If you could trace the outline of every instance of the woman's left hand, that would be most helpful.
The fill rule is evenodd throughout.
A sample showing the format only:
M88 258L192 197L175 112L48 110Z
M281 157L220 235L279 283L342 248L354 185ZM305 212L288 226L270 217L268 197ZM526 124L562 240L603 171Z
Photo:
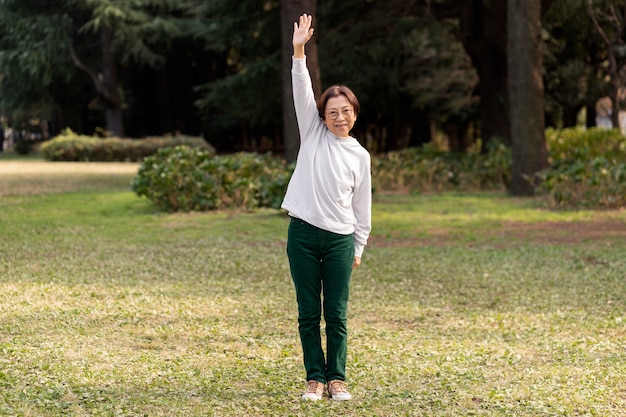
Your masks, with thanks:
M361 262L361 257L355 256L354 259L352 268L355 269L360 266Z

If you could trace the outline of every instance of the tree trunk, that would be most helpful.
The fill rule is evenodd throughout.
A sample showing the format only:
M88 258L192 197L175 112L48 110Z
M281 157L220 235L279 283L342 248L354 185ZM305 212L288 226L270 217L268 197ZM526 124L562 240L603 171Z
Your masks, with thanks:
M412 113L409 122L411 129L411 135L407 147L416 147L421 146L432 141L431 122L424 112L417 110L412 110Z
M508 91L510 108L512 151L512 180L510 188L511 193L516 196L532 196L534 191L533 181L535 174L548 166L545 136L545 129L542 69L541 6L540 0L508 0L507 14L508 20L507 46L508 50Z
M620 92L621 82L617 62L615 48L613 43L608 43L609 67L609 71L611 90L609 95L611 102L611 113L610 115L613 129L620 130L619 112L620 114Z
M122 99L120 93L120 85L117 73L117 66L112 46L112 35L111 30L107 28L103 28L101 34L103 90L103 96L106 107L106 129L116 137L124 137L124 130L122 112Z
M484 144L496 137L509 144L511 140L507 83L507 45L506 41L507 25L507 0L502 0L487 2L483 0L468 0L461 3L459 14L460 38L466 52L470 58L479 76L481 135Z
M597 115L596 106L596 102L595 97L587 97L585 101L586 114L586 118L585 125L588 129L596 126L596 119Z
M293 24L297 21L299 16L305 13L314 16L313 28L316 24L315 19L317 0L281 0L282 69L283 128L283 137L286 162L295 161L299 148L299 135L293 100L291 80L291 64L293 53L292 37L293 33ZM314 92L317 98L321 93L321 80L318 59L316 40L316 35L306 45L307 64L312 80Z

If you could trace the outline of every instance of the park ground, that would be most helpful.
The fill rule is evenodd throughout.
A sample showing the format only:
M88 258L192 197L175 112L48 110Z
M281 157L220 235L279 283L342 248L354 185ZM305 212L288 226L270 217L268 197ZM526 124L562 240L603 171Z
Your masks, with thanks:
M353 276L350 314L349 384L355 399L348 403L304 403L298 399L304 386L297 330L295 304L285 253L286 217L278 210L164 214L130 192L129 183L139 167L135 164L80 164L0 159L0 416L616 416L623 416L626 408L625 280L626 211L546 210L534 199L514 199L503 193L375 194L373 233L360 269Z

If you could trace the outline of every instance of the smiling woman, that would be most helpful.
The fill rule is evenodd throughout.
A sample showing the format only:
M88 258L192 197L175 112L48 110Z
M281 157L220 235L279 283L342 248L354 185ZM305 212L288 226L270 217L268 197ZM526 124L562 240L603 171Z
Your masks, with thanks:
M137 173L139 167L139 163L86 163L52 162L25 160L23 161L0 161L0 196L49 194L50 193L79 191L100 190L113 187L130 189L130 182Z
M351 130L354 126L358 114L360 110L360 105L356 96L348 87L340 85L336 85L328 88L322 95L318 101L318 110L319 114L327 128L338 138L347 139Z
M346 86L332 86L325 91L316 104L311 79L306 64L305 45L313 36L312 16L304 14L294 23L292 73L293 97L300 135L300 147L297 158L297 163L281 207L288 211L291 221L288 231L287 252L298 305L298 321L306 379L306 390L301 399L321 400L327 390L332 400L343 401L352 399L346 384L348 302L352 271L360 266L361 258L371 230L371 164L369 152L350 133L360 109L355 95ZM324 352L320 327L324 315L327 344Z

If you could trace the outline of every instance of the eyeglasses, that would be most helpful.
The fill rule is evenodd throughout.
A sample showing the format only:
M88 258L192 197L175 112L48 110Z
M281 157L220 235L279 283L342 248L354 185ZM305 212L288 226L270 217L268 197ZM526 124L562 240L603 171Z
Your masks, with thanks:
M326 113L326 114L330 119L335 120L339 117L339 112L335 110L332 110ZM353 110L351 109L346 108L346 109L341 110L341 114L346 118L350 118L353 114Z

